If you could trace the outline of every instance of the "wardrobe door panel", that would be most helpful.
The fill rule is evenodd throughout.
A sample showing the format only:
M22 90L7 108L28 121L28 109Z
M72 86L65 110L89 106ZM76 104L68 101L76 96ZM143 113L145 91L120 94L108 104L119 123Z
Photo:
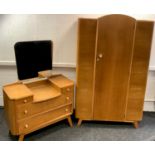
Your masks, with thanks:
M112 15L103 17L98 20L97 33L97 38L96 59L96 63L95 90L94 113L94 120L103 120L120 121L125 120L125 113L127 98L127 93L129 82L129 77L131 69L132 60L133 52L133 43L135 31L135 25L136 21L132 18L127 16L121 15Z
M128 98L127 108L126 119L130 121L131 120L136 120L134 121L140 120L142 119L143 111L143 107L145 94L147 78L148 74L149 61L150 55L151 46L153 30L153 22L139 21L137 21L136 32L135 38L135 42L133 58L131 74L130 79L130 84Z
M93 117L92 105L93 103L93 93L94 69L95 49L96 32L97 20L93 19L79 19L78 32L78 46L77 65L77 75L76 102L76 117L82 119L91 120Z

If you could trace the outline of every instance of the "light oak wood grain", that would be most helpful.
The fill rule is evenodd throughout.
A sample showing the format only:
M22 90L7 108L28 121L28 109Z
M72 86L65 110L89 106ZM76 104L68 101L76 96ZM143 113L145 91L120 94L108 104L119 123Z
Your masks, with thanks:
M79 19L78 36L77 80L76 103L76 116L79 120L79 124L81 124L82 120L93 120L127 122L136 122L136 125L142 119L144 99L146 87L147 76L150 53L152 39L153 29L154 22L149 21L141 21L125 15L113 14L115 15L110 15L104 16L98 19Z
M110 16L106 16L98 19L97 42L96 57L100 60L96 62L95 85L95 90L94 113L94 119L97 120L125 120L125 109L126 101L128 86L130 75L130 70L132 61L133 49L133 43L135 26L135 19L129 17L123 16L114 15ZM101 53L103 56L102 58L98 58Z
M93 119L93 107L92 109L93 103L93 94L94 68L95 56L94 49L95 51L96 32L97 20L95 19L79 19L78 36L78 46L77 63L77 67L76 71L77 76L76 93L76 116L77 118L88 119Z
M129 93L127 105L126 118L128 120L133 120L137 121L142 120L143 112L143 107L145 95L146 87L148 73L150 54L151 46L154 23L153 22L141 21L137 21L136 30L135 41L134 48L134 52L132 64L132 68L130 78Z
M4 103L6 118L8 125L10 131L12 135L19 135L19 140L23 140L25 135L54 123L64 119L68 119L68 123L72 128L72 122L70 116L73 112L74 85L73 81L72 81L61 75L55 75L57 76L52 76L48 79L37 81L30 82L26 83L20 82L4 86L3 89L4 99Z

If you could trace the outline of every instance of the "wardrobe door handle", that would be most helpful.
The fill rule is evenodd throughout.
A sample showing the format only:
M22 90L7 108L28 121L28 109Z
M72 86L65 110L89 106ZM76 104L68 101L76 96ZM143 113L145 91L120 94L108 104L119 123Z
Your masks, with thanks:
M101 52L98 56L100 59L103 58L103 54Z
M99 60L103 58L103 54L101 52L99 55L98 53L97 60L96 58L97 62L101 61Z

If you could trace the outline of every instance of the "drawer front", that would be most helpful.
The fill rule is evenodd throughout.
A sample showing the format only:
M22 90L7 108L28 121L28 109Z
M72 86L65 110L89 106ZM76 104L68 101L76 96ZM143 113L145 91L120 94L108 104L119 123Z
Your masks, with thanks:
M73 104L73 95L66 95L65 98L65 103L68 104L70 103Z
M73 103L74 93L74 86L70 86L70 87L63 88L62 92L65 96L66 100L66 103Z
M23 104L17 105L16 109L17 111L16 110L17 118L18 120L23 119L24 119L33 115L36 114L44 112L62 105L64 105L68 103L70 103L70 101L65 98L67 97L63 95L59 97L54 99L43 102L34 103L32 102L27 104Z
M33 102L33 97L26 97L28 98L19 99L21 100L16 100L15 103L17 106L20 105L25 105L30 103Z
M74 92L74 86L70 86L70 87L63 88L62 93L66 95L73 94Z
M72 105L69 105L58 109L49 111L45 113L40 114L34 117L30 117L29 119L25 119L20 121L18 121L19 130L19 134L25 134L36 130L51 124L60 119L63 119L63 117L65 118L66 116L71 114L72 112Z

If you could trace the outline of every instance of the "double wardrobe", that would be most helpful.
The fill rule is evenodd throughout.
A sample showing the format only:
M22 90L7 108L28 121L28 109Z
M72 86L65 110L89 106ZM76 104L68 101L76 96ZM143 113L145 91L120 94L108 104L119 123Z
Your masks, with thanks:
M78 124L79 125L84 121L96 120L97 121L131 122L138 129L138 122L142 120L143 114L143 106L144 102L147 79L152 38L154 23L151 21L137 20L131 17L124 15L114 14L112 15L107 15L97 19L87 19L83 18L79 19L78 24L78 43L77 66L77 75L76 98L76 117L79 119Z

